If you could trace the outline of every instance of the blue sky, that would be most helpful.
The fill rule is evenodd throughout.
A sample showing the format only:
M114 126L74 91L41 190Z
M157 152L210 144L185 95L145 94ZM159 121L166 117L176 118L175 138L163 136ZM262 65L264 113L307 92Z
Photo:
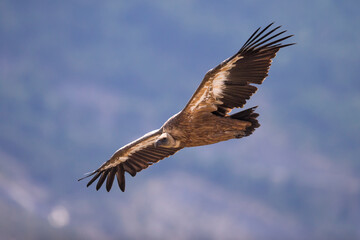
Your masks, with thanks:
M358 80L360 55L359 1L201 1L189 0L184 1L74 1L28 2L1 1L0 9L0 207L4 213L0 218L0 230L9 239L67 238L72 239L116 239L120 238L187 239L201 238L208 239L305 239L359 239L360 165L358 160L360 139L360 85ZM246 106L259 105L261 127L250 137L197 148L186 149L138 174L134 179L127 175L127 191L123 194L115 188L109 193L85 187L85 183L75 181L84 173L96 168L121 146L162 125L168 118L183 108L208 70L236 52L257 27L266 25L274 21L294 36L295 46L282 49L274 60L269 76ZM23 231L19 232L12 226L19 226Z

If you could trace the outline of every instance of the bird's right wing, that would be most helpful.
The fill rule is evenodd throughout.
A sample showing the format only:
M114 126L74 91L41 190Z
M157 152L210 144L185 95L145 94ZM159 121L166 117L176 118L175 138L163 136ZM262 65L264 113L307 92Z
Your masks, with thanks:
M162 130L155 130L132 142L126 145L115 152L112 157L99 168L79 180L92 176L94 177L88 182L87 186L89 186L99 178L98 182L96 186L96 190L99 190L107 177L106 186L107 191L110 191L116 174L117 181L120 189L123 191L125 190L125 172L128 172L132 176L151 165L173 154L182 148L173 148L155 147L154 144L158 137L162 134Z

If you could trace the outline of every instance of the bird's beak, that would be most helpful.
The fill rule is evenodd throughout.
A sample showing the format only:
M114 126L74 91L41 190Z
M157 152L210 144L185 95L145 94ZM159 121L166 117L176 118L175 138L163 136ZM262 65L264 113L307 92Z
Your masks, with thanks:
M157 148L159 144L157 140L154 144L154 147Z

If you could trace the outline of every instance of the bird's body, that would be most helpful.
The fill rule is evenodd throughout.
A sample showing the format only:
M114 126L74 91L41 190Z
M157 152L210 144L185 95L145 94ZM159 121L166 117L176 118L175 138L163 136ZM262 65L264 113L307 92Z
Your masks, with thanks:
M240 50L233 56L227 59L215 68L208 71L200 85L184 109L167 120L161 128L153 131L117 150L110 159L98 169L83 178L95 175L89 182L87 187L99 178L96 188L98 190L106 179L106 188L109 192L116 176L120 189L125 191L125 171L134 176L138 172L158 161L173 154L183 148L213 144L219 142L251 135L255 129L260 126L256 118L258 114L254 112L255 107L230 115L232 108L243 107L247 100L258 89L251 84L261 84L266 77L272 60L279 49L293 44L280 44L292 35L275 40L271 40L286 32L285 31L272 35L280 26L266 32L272 24L261 30L257 29Z
M162 127L162 131L168 133L180 142L179 147L192 147L212 144L231 139L241 136L246 128L251 126L251 122L234 119L229 117L223 117L207 112L198 115L196 118L192 119L191 115L185 112L180 112L179 114L175 115L166 122Z

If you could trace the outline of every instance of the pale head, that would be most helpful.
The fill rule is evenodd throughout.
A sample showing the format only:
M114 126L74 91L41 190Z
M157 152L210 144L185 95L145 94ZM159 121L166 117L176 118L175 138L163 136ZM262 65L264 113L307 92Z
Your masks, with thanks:
M179 147L179 141L175 140L169 133L162 133L158 138L154 144L155 147L161 147L170 148Z

